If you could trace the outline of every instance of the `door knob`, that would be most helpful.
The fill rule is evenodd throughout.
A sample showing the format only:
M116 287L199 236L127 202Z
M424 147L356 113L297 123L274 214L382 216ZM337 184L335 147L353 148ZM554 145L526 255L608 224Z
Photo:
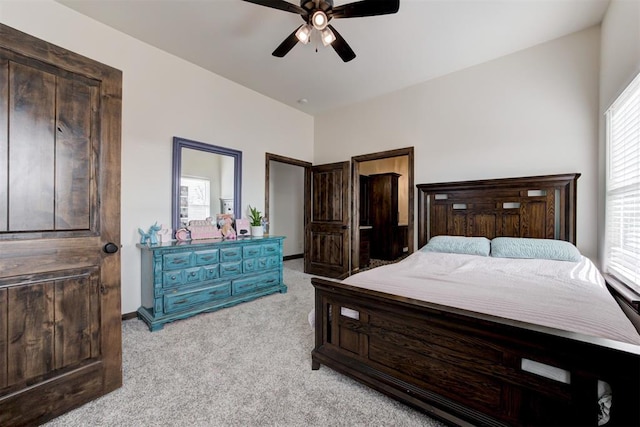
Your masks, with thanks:
M103 246L103 248L104 252L110 254L116 253L119 249L119 247L115 244L110 242Z

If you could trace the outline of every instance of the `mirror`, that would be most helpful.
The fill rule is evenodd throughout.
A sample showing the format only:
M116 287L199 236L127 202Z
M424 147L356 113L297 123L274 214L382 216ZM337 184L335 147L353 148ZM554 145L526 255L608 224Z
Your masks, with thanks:
M172 226L174 231L187 226L189 220L203 220L209 217L215 218L218 213L233 213L237 219L241 217L241 198L242 152L240 151L177 137L173 138L172 207Z

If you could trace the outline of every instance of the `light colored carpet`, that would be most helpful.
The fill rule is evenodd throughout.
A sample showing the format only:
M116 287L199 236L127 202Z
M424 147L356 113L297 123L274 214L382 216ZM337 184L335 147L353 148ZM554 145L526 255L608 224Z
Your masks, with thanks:
M314 344L313 332L306 318L313 305L313 289L309 275L302 273L302 259L285 261L285 282L289 288L287 294L276 294L230 308L165 325L164 329L153 333L138 319L123 322L123 387L107 395L53 420L47 426L344 426L440 426L444 425L416 411L323 366L317 371L312 371L310 353Z

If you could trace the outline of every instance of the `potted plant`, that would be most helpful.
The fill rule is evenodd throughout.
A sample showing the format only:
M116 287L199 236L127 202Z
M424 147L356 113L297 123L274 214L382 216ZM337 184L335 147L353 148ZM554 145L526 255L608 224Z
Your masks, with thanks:
M256 209L258 208L252 208L249 204L249 210L250 212L249 216L251 229L251 235L254 236L259 236L257 237L263 236L264 232L262 221L263 218L261 212Z

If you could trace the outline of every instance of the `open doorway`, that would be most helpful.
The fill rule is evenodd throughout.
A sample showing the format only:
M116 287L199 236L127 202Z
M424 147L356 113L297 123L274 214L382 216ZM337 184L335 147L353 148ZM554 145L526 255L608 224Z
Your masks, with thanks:
M305 181L308 169L312 166L311 163L274 154L266 153L265 162L265 200L264 215L268 222L269 234L287 237L283 244L283 259L288 260L304 257L305 216L307 199Z
M350 227L351 221L349 205L350 162L343 162L314 166L310 163L266 152L265 181L265 215L269 222L269 234L285 236L283 256L285 260L304 258L304 272L327 277L346 277L350 270Z
M414 251L414 147L399 149L352 157L352 161L314 166L308 162L268 153L265 159L265 215L269 222L269 234L285 236L284 259L304 258L305 272L328 277L343 277L369 264L369 259L360 261L370 253L373 244L373 255L383 258L382 262L392 262ZM370 208L372 201L377 207L380 203L367 197L376 192L361 192L361 175L364 181L373 175L392 175L391 181L397 178L397 200L387 211L393 214L384 226L374 217L380 210ZM390 254L381 254L377 250L391 245L396 249ZM364 213L369 213L371 219L363 218ZM351 163L351 177L349 177L349 163ZM386 238L387 242L379 243Z
M397 261L414 251L414 147L399 149L352 157L352 208L352 271L354 272L367 267Z

